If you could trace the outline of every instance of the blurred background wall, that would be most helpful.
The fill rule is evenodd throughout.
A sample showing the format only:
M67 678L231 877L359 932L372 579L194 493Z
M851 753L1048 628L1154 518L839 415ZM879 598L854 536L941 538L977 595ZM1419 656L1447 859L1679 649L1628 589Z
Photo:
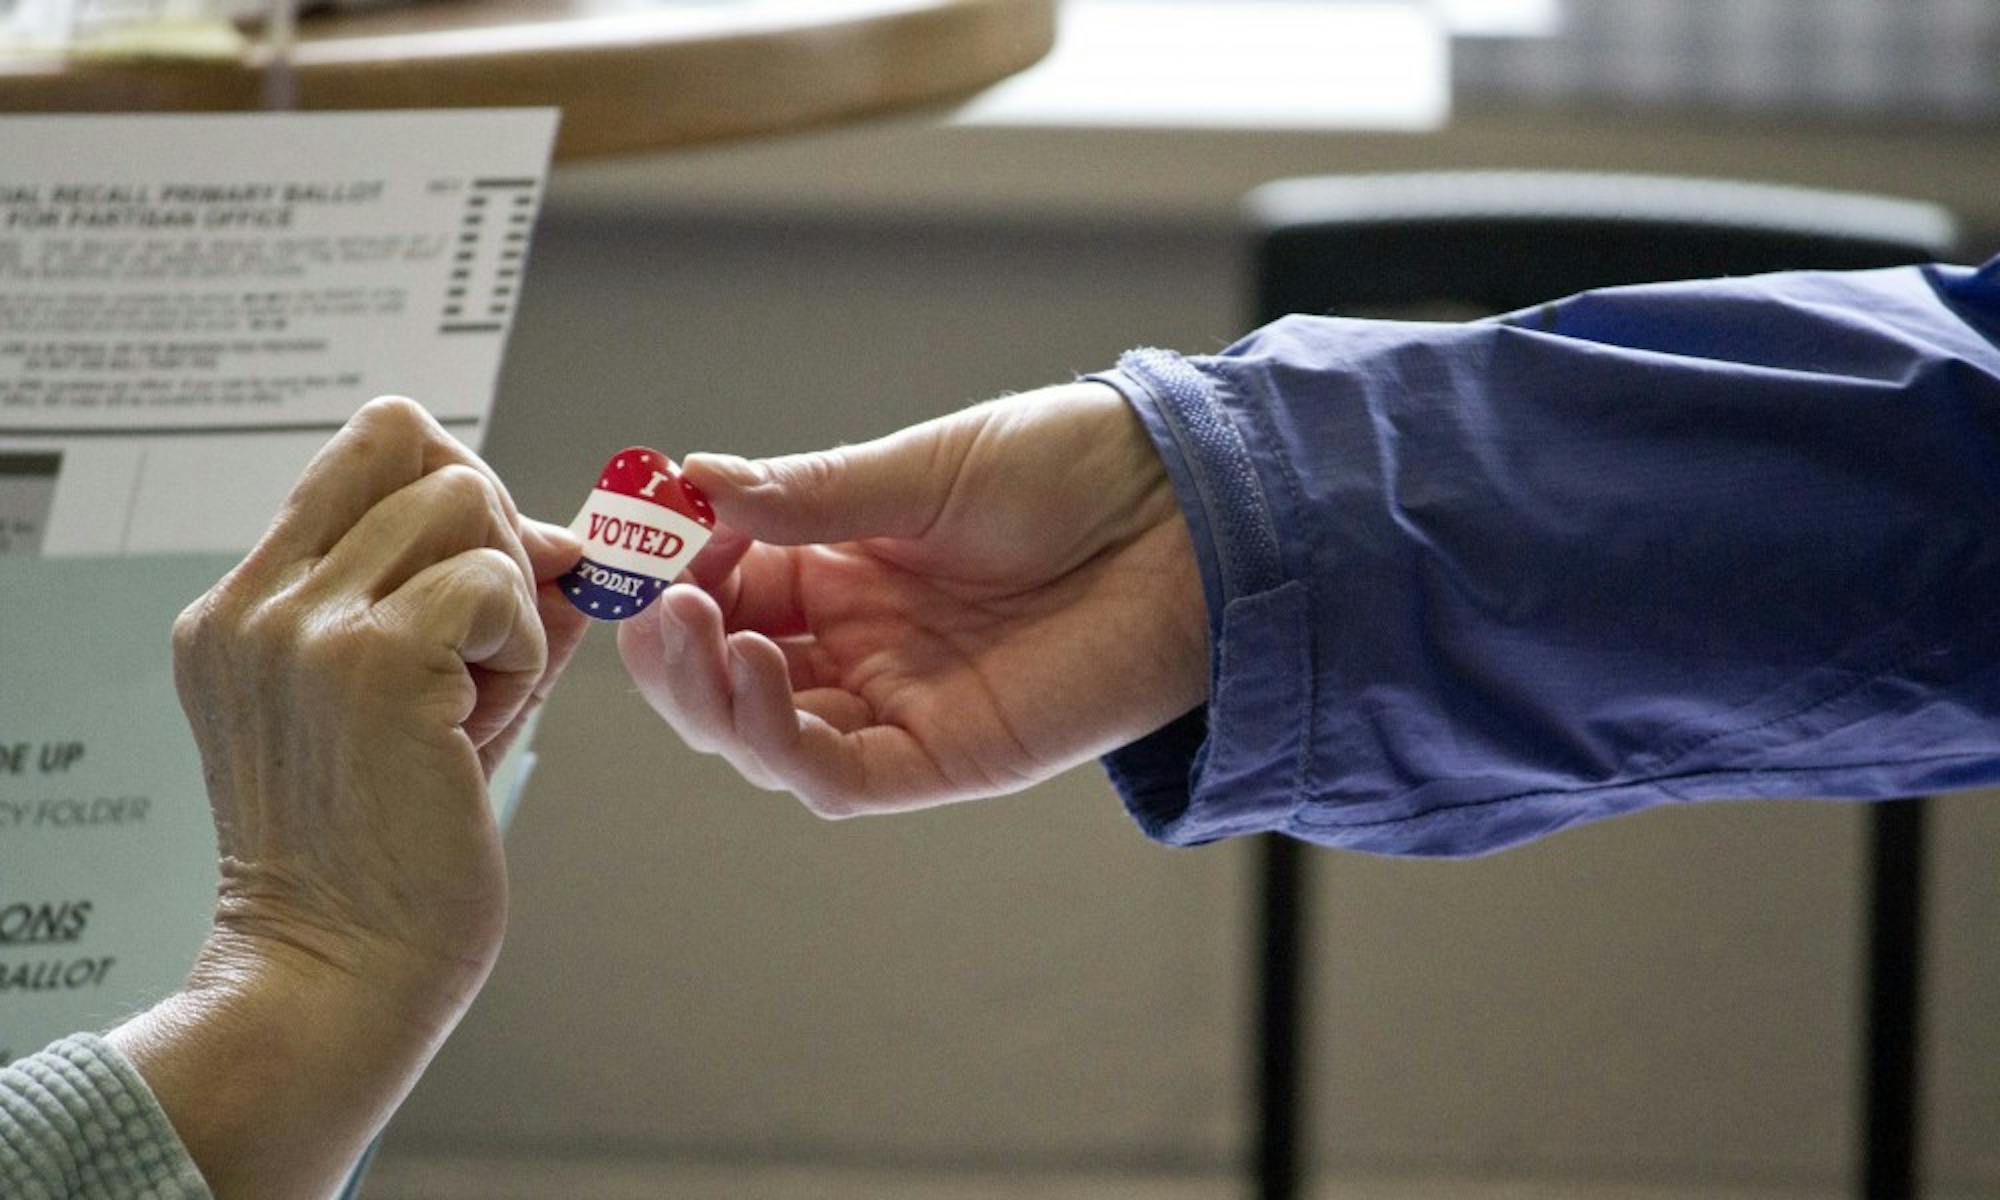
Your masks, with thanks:
M1236 1197L1248 1126L1251 857L1243 844L1174 852L1144 842L1094 768L1009 799L890 820L824 824L680 747L626 684L607 629L591 638L542 727L542 763L510 838L516 901L508 949L485 994L393 1127L370 1196ZM990 395L1068 379L1139 343L1214 350L1242 331L1243 284L1234 199L1267 177L1330 171L1507 165L1642 169L1875 189L1945 202L1970 222L1986 253L2000 245L2000 140L1989 125L1803 121L1495 104L1468 107L1428 134L1222 133L978 129L922 118L741 149L565 170L540 228L488 452L529 510L565 520L607 450L631 443L761 454L857 440ZM1863 823L1851 807L1800 804L1716 805L1630 817L1479 862L1426 865L1324 853L1317 862L1311 1118L1314 1184L1337 1197L1828 1197L1846 1195L1856 1147ZM2000 1195L2000 796L1946 801L1932 825L1924 1171L1936 1197Z

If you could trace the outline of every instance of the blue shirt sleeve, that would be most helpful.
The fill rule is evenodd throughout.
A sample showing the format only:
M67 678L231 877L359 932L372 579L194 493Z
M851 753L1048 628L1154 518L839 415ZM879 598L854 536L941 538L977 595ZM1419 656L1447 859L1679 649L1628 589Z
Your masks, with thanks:
M1884 798L2000 783L2000 258L1978 270L1941 266L1852 273L1799 273L1598 291L1494 320L1458 325L1290 317L1209 358L1136 350L1103 378L1127 395L1164 460L1192 530L1211 616L1211 693L1206 706L1104 760L1126 804L1147 834L1177 845L1272 829L1327 845L1411 856L1480 854L1590 820L1667 802L1760 797Z

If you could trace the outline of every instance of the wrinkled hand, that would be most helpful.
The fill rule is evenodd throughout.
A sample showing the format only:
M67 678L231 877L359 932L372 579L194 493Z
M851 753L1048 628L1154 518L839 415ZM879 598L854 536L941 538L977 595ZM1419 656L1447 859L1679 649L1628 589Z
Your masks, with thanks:
M1135 415L1109 386L1085 382L990 402L862 445L753 463L719 456L691 455L684 474L714 502L720 531L691 567L694 584L670 587L651 611L620 628L620 649L640 691L693 749L721 754L754 785L793 792L814 812L830 817L905 810L1014 791L1147 733L1203 701L1207 683L1207 621L1188 531L1162 466Z
M436 982L441 1012L451 1012L477 990L498 948L505 920L506 877L498 833L487 809L487 778L572 652L586 623L545 582L576 561L578 546L567 532L523 521L497 477L418 407L393 398L366 406L310 464L272 528L241 564L181 615L174 630L176 683L201 754L223 862L217 930L256 946L276 946L354 973L394 967Z
M506 915L506 870L486 791L490 773L578 644L586 622L561 599L552 582L581 552L567 531L522 520L498 478L413 402L391 399L369 403L311 462L270 530L239 566L182 614L174 628L175 680L199 748L217 832L222 872L214 924L186 990L110 1035L144 1073L218 1197L326 1195L387 1118L482 985L500 946Z

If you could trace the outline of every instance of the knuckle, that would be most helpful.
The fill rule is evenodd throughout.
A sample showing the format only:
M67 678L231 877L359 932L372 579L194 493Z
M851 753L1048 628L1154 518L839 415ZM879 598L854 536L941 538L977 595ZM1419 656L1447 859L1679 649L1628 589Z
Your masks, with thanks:
M370 400L357 411L351 423L359 427L382 430L389 433L411 433L427 428L430 423L430 416L423 407L410 398L398 395L383 395Z
M298 616L286 606L269 599L246 607L230 621L230 636L242 656L261 663L282 659L293 652L306 631Z
M532 594L518 564L504 552L489 546L467 550L454 557L437 583L435 599L447 608L466 608L488 613L496 612L490 606L498 604L533 607ZM539 622L529 622L539 634Z
M171 637L175 663L179 668L226 669L226 663L265 662L283 651L296 636L299 622L297 599L286 581L251 572L246 561L181 610L172 624Z
M226 639L218 636L223 619L219 614L222 601L222 584L218 584L182 609L173 622L170 635L171 659L177 679L184 687L207 679L215 668L219 650L226 650Z
M436 559L447 558L465 548L494 542L497 530L503 523L493 490L480 473L468 467L454 465L441 468L431 474L416 493L421 498L417 507L404 512L404 520L419 523L447 542L450 548L440 547L436 553Z
M356 666L373 660L379 652L379 637L371 635L371 626L362 622L336 621L307 624L285 615L271 613L266 622L274 631L282 627L290 641L287 651L305 674L318 679L338 678Z
M451 463L438 468L432 473L430 485L437 493L437 503L460 517L484 517L496 510L498 497L491 480L481 471L463 463Z
M171 632L171 643L177 660L195 653L207 642L214 623L214 612L217 601L217 591L212 589L183 608L173 621Z
M179 616L206 629L227 624L240 618L245 611L254 606L273 585L269 573L253 571L254 551L251 556L223 575L209 590L186 607Z
M837 488L845 472L845 459L837 452L815 452L788 456L774 460L769 464L771 473L784 490L808 494L827 493Z
M506 553L496 547L482 546L463 552L458 559L459 568L452 573L454 583L469 590L482 591L497 589L519 589L523 582L519 565Z
M384 396L371 400L356 411L348 421L338 439L341 446L339 461L371 461L403 454L412 446L425 440L429 417L415 402L401 396Z

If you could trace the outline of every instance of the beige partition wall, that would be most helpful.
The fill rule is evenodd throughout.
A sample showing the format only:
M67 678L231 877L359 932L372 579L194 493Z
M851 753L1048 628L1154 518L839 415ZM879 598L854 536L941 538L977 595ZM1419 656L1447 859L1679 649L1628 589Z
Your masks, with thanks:
M1315 862L1316 1028L1312 1122L1321 1173L1529 1181L1558 1179L1658 1184L1662 1197L1702 1190L1839 1195L1852 1159L1861 992L1859 922L1864 907L1865 827L1858 807L1769 802L1657 811L1589 826L1489 859L1440 865L1326 856Z
M607 654L592 654L573 681L601 699L555 710L540 742L546 765L512 834L517 913L506 956L488 992L402 1121L401 1134L483 1150L566 1155L667 1156L698 1161L1075 1169L1215 1163L1242 1132L1234 1097L1242 854L1157 855L1126 827L1101 780L1079 773L984 813L972 808L895 821L823 825L790 802L746 788L718 763L668 745Z

